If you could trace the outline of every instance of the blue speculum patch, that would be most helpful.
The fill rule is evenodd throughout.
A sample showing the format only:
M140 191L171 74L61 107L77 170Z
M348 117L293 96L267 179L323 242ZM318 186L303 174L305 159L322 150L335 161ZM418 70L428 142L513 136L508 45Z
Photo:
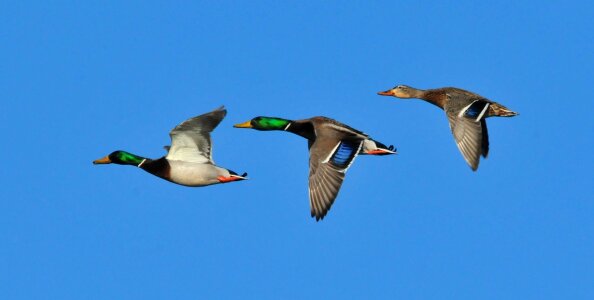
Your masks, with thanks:
M485 108L488 104L489 103L476 101L465 111L465 116L468 117L473 118L477 118Z
M342 167L346 167L351 161L355 155L359 145L345 142L341 142L339 146L330 160L337 166Z

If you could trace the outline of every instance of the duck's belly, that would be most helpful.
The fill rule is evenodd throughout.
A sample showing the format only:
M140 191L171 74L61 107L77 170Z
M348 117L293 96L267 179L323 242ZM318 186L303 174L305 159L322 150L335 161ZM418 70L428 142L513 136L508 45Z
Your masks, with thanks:
M220 183L217 177L222 175L222 169L210 164L203 164L183 162L174 161L170 161L170 169L169 180L177 184L194 187L203 186Z

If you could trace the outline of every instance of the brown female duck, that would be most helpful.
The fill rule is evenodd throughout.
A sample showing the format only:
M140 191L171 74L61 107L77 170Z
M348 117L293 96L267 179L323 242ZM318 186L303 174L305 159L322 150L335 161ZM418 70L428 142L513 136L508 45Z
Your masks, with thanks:
M418 98L437 106L445 111L449 121L450 127L456 141L458 147L464 158L473 171L477 170L479 163L480 156L487 157L489 150L489 143L487 127L485 119L492 116L503 117L511 117L519 114L512 111L502 105L477 94L461 89L452 87L424 90L417 89L404 85L399 85L391 89L378 93L379 95L392 96L399 98Z

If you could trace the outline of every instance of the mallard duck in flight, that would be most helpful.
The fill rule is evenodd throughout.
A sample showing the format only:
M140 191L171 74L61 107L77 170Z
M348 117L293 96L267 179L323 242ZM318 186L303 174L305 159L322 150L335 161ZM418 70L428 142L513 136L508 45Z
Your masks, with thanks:
M503 117L512 117L518 114L501 105L475 93L452 87L424 90L417 89L404 85L399 85L389 90L378 92L379 95L388 96L393 96L399 98L416 98L424 100L440 108L445 111L449 121L450 127L459 149L467 163L474 172L478 169L479 161L481 155L486 158L489 151L489 141L487 127L485 119L492 116Z
M393 146L387 147L383 144L373 140L367 135L360 131L329 118L323 117L315 117L296 121L273 117L257 117L246 122L233 126L237 128L250 128L264 131L277 130L291 132L307 139L310 153L309 192L311 215L317 221L324 218L336 198L345 176L346 171L351 165L358 154L381 155L387 155L396 153Z
M213 111L187 120L178 125L170 132L171 146L166 146L167 155L158 159L146 158L123 151L115 151L107 156L92 162L96 164L107 164L111 163L136 166L154 175L174 183L186 186L196 187L242 180L246 179L247 173L240 175L230 170L215 165L212 159L210 132L222 121L227 112L223 106Z

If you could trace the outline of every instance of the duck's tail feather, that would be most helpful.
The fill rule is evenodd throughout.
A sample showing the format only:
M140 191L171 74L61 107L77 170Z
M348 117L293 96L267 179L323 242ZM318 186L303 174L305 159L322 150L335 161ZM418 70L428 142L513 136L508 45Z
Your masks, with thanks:
M492 102L489 107L489 111L488 115L491 116L508 117L512 117L518 115L518 113L511 110L504 106L500 104Z

